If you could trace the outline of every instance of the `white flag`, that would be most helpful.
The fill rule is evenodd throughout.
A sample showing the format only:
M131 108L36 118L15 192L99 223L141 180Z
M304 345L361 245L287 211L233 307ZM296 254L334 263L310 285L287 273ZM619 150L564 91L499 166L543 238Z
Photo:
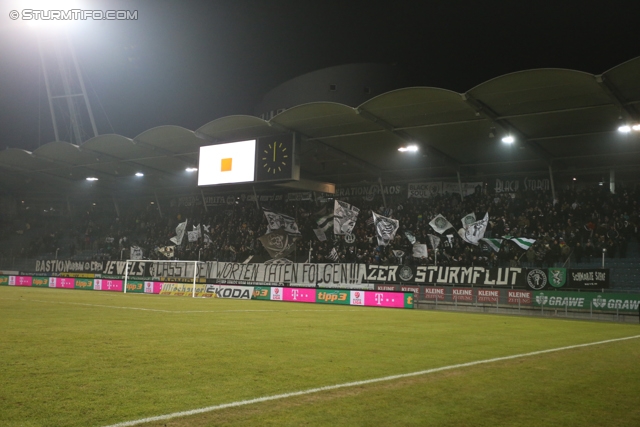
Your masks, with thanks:
M329 259L335 262L337 262L339 259L339 255L337 251L334 247L328 256Z
M440 238L434 235L430 234L428 234L429 242L431 243L432 249L435 249L439 247L441 240Z
M198 238L197 233L196 231L188 231L187 233L188 237L188 241L191 242L196 242Z
M448 229L453 227L451 223L443 216L439 213L429 224L437 233L442 234Z
M413 245L413 257L416 258L428 258L428 253L427 246L428 245L424 244L417 243Z
M478 245L479 240L484 237L485 232L489 221L488 213L486 213L483 219L475 222L471 224L466 228L461 228L458 233L462 239L466 242L474 245Z
M476 220L475 213L470 213L461 219L463 229L464 228L466 228L473 223L477 221Z
M176 236L175 236L169 240L179 246L183 240L187 225L187 221L186 219L183 223L179 223L177 227L176 228Z
M143 249L137 246L131 246L130 251L130 259L133 260L139 260L143 259Z
M334 207L334 234L339 235L350 234L355 226L360 209L343 201L335 200Z
M193 232L195 232L197 237L198 238L202 237L201 226L199 223L197 226L193 225Z
M416 239L412 232L406 230L405 235L409 241L412 245L416 243Z
M323 230L319 228L320 229L312 229L319 240L320 241L326 241L327 239L325 232Z
M378 215L374 211L372 214L373 216L376 232L379 247L388 245L395 235L399 227L399 221L397 220Z

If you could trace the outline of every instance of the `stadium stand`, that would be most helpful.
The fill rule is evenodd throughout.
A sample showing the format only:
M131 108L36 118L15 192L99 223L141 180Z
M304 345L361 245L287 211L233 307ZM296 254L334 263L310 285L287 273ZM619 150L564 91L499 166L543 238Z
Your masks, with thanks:
M484 245L474 246L464 242L452 228L444 233L452 235L452 242L443 235L437 265L500 267L506 266L595 268L602 267L602 249L606 249L605 266L612 269L612 284L619 289L636 289L640 276L637 226L640 212L637 191L622 189L616 195L600 188L579 191L560 191L555 205L543 193L493 194L476 193L461 199L458 194L445 194L426 199L409 199L399 196L387 197L387 209L379 201L351 200L361 210L353 234L356 239L351 244L328 230L327 241L320 242L313 232L317 219L333 210L333 200L326 200L324 204L312 201L271 203L269 208L296 218L301 234L294 252L288 257L297 262L328 262L333 248L337 253L337 262L388 265L432 265L437 261L427 235L436 233L428 223L436 214L442 214L454 224L471 211L481 218L488 211L490 220L485 237L517 236L535 239L535 243L527 252L507 240L498 253ZM252 256L252 263L270 259L258 238L267 232L267 220L254 203L239 201L235 204L205 209L201 206L173 206L162 217L151 205L115 216L108 210L92 209L72 216L61 212L30 212L24 209L20 218L1 224L3 240L9 242L3 251L2 268L11 268L11 264L22 258L90 260L127 260L131 246L141 247L144 259L167 259L156 250L169 244L178 223L188 219L188 225L206 225L209 229L210 243L201 238L175 247L175 259L194 260L243 261ZM371 211L400 220L400 228L389 246L378 246L371 219ZM412 257L412 245L405 236L405 231L411 232L419 243L428 243L428 257L420 259ZM12 253L7 253L7 247L12 247Z

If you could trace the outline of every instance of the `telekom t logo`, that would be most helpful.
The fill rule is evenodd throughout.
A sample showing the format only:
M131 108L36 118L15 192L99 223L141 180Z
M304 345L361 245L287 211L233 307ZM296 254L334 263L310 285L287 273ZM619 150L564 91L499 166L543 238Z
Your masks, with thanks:
M293 289L292 292L292 296L294 300L296 300L299 292L297 289Z
M383 294L377 293L375 295L375 300L378 305L380 305L383 299Z

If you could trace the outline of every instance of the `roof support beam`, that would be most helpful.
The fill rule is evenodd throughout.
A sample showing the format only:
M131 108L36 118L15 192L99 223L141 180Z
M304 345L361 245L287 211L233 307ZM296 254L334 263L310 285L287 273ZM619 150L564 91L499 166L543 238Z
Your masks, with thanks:
M463 100L467 102L475 109L477 114L481 115L492 122L496 126L501 128L507 133L509 133L527 146L532 149L532 151L548 164L551 164L553 160L553 156L541 147L530 140L524 133L520 131L507 120L501 117L487 105L467 93L461 95Z
M171 157L175 158L183 163L188 166L193 166L192 163L178 157L178 156L190 154L188 153L178 153L158 147L148 143L134 139L134 144L144 147L152 151L155 151L163 154L167 157Z
M303 133L274 122L270 121L269 120L268 125L284 132L295 133L304 137L306 141L313 144L319 149L341 160L349 162L360 169L377 177L381 176L383 171L375 166L356 157L342 151L334 148L323 142L319 139L308 136Z
M389 123L378 117L368 111L361 108L357 108L356 111L361 117L374 123L383 128L386 132L390 133L408 143L416 142L416 139L406 132L396 128ZM445 163L449 167L455 171L460 171L461 164L458 160L434 147L426 141L417 141L422 145L427 148L427 151Z
M611 100L620 110L622 116L624 113L626 119L629 121L640 122L640 116L634 107L628 106L627 102L614 84L603 75L599 75L595 77L596 81Z
M155 158L170 157L165 155L161 156L154 156L146 158L133 159L129 160L120 158L103 152L89 149L85 147L81 147L81 150L90 152L95 154L98 156L111 159L110 161L104 162L99 161L96 163L101 165L109 163L116 163L116 164L121 162L128 163L157 172L161 174L166 174L171 172L136 162L136 160L157 159ZM93 164L80 165L88 168L93 165Z

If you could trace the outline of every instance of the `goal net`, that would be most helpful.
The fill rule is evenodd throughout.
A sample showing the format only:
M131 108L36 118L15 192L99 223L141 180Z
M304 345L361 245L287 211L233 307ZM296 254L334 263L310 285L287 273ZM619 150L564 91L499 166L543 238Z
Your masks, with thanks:
M136 274L136 281L139 275L150 277L156 281L162 282L163 289L175 295L183 294L191 290L191 296L195 298L205 293L206 283L198 283L198 278L207 278L207 263L203 261L182 261L160 260L126 260L123 292L127 293L127 283L131 279L133 274Z

